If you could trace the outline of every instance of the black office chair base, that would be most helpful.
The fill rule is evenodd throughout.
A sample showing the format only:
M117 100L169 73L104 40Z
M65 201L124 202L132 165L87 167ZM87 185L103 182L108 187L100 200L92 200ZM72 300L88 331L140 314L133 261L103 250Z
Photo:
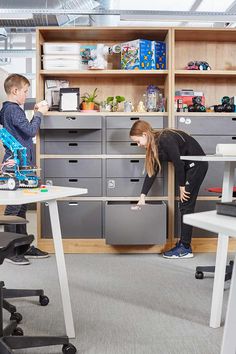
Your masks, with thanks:
M49 346L62 345L62 353L65 354L75 354L77 351L75 347L70 343L69 344L69 340L67 336L57 337L41 336L43 337L24 336L20 337L18 335L12 336L6 336L1 338L0 341L0 353L3 354L12 354L16 353L12 350L19 349L33 348L40 347Z
M198 266L197 268L196 266L195 278L198 279L203 279L204 277L204 272L210 273L214 273L215 271L215 266ZM231 261L230 260L229 265L226 266L225 277L225 281L230 280L232 276L233 267L234 263L235 262Z

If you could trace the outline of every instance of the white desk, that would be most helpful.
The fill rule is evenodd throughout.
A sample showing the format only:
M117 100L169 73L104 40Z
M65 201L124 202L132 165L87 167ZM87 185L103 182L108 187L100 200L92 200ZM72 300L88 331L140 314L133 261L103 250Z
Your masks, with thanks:
M232 236L236 238L236 218L217 214L216 211L210 211L206 212L202 212L194 214L184 215L184 221L188 224L195 226L214 232L220 232L223 239L223 234ZM235 268L234 266L231 282L228 304L225 325L221 350L221 354L235 354L236 350L236 337L235 333L236 325L236 275ZM236 255L234 261L236 265Z
M215 272L213 289L212 298L211 313L210 318L210 327L215 328L220 327L221 321L223 299L224 289L224 282L228 248L228 240L230 233L223 231L219 228L219 229L215 231L219 234L218 239L216 257ZM181 160L202 161L217 162L221 161L225 162L224 171L222 191L222 202L232 201L233 188L234 180L234 171L236 167L236 156L225 156L207 155L205 156L181 156ZM184 222L188 224L192 224L189 221L191 214L184 216Z
M0 191L0 205L15 205L39 202L47 202L49 206L49 212L54 243L57 266L61 293L64 316L66 329L66 333L69 338L75 338L75 333L72 312L68 283L62 240L57 203L57 199L79 195L87 193L87 189L81 188L73 188L53 186L47 186L48 192L41 192L40 189L19 189L15 191Z

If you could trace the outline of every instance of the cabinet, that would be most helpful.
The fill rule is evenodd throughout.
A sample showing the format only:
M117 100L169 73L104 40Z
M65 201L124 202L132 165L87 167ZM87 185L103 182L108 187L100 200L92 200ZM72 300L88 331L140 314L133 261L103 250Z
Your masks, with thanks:
M236 141L236 113L176 113L174 106L175 91L186 88L204 92L207 106L221 103L222 96L234 96L236 84L236 29L160 28L148 27L142 28L120 27L95 28L91 27L75 28L37 28L37 100L43 100L45 79L67 79L71 87L80 87L81 95L98 87L98 99L102 101L109 96L122 95L136 105L142 98L147 86L151 84L161 88L166 98L166 112L145 113L99 112L91 114L64 112L49 112L43 120L40 135L37 140L37 163L41 168L43 181L50 180L55 184L88 187L88 195L60 202L60 208L63 221L63 234L65 251L72 252L159 252L163 247L158 245L146 247L140 239L131 249L128 245L114 246L106 244L106 208L111 205L113 211L121 207L122 211L131 203L137 201L144 178L143 169L145 154L129 137L129 130L135 120L142 119L149 121L154 128L161 129L166 127L182 129L193 135L200 143L207 153L214 153L217 143L232 143ZM106 43L107 45L130 41L139 38L165 41L167 46L167 70L121 70L119 61L115 55L109 57L107 70L43 70L41 64L42 47L45 42L77 42L84 44ZM147 198L151 202L165 203L167 223L167 248L173 244L178 233L178 212L177 208L178 196L175 185L173 168L170 164L163 167L162 173L156 180ZM208 192L209 187L222 184L223 168L218 164L210 167L200 191L197 206L198 212L212 207L219 197ZM39 216L39 245L51 252L50 233L50 226L44 222L47 218L47 208L43 207ZM209 236L196 229L193 237L194 251L215 250L214 235ZM190 60L203 60L208 62L213 70L207 71L192 71L183 69ZM71 221L78 214L78 225ZM114 219L117 213L112 212L110 217ZM80 213L83 221L81 226Z
M187 88L191 88L195 91L203 91L205 96L207 107L221 103L222 96L235 96L236 78L236 64L235 59L236 49L235 30L213 29L185 29L177 28L173 30L173 46L172 55L173 71L171 75L173 80L172 92L173 98L176 90ZM217 143L235 143L236 123L236 113L186 113L176 113L174 110L174 101L172 107L173 116L172 126L185 131L192 135L201 145L207 154L215 154ZM218 196L208 191L210 187L222 186L223 174L223 163L213 164L209 163L209 169L200 190L198 199L195 210L199 212L214 209ZM193 234L193 244L202 251L210 249L213 241L214 235L199 229L194 229ZM188 62L194 60L202 60L208 62L212 70L206 71L184 70ZM174 215L176 216L175 224L178 224L179 217L177 207ZM179 229L176 225L176 234L179 235Z
M152 222L159 228L159 237L154 234L146 239L144 234L137 238L130 239L127 233L127 241L107 236L106 225L113 225L117 220L117 213L106 214L107 205L114 203L121 203L130 209L132 203L136 203L140 194L145 175L144 171L145 151L137 147L129 138L129 131L133 123L140 119L147 120L154 128L161 129L169 125L169 114L171 101L168 100L171 90L169 69L170 65L170 50L167 51L167 70L121 70L120 63L116 55L109 56L108 70L43 70L41 64L41 56L43 52L43 43L48 42L78 42L82 44L92 45L98 43L114 44L141 38L166 42L167 48L171 46L171 29L159 28L83 28L41 28L37 30L37 50L38 54L37 73L38 82L37 87L37 100L44 99L45 80L62 79L68 80L70 87L79 87L81 96L86 92L92 92L96 87L98 91L98 100L103 101L109 96L123 95L136 106L142 98L147 86L152 84L159 87L167 99L166 112L139 113L111 112L97 112L88 114L80 112L49 112L42 121L40 133L37 142L37 162L41 169L41 175L43 182L50 181L55 185L68 186L84 186L89 189L87 195L58 202L65 249L74 252L80 252L85 247L93 252L100 252L103 248L104 252L117 252L117 246L122 253L130 250L124 245L132 245L134 251L159 252L167 240L167 236L168 172L168 167L164 165L162 174L157 178L149 194L150 209L153 210ZM43 205L40 211L39 224L40 246L50 250L51 228L49 222L47 206ZM126 218L126 231L134 223L134 219ZM132 215L140 220L139 213ZM153 216L157 212L157 219ZM127 217L129 212L124 213Z

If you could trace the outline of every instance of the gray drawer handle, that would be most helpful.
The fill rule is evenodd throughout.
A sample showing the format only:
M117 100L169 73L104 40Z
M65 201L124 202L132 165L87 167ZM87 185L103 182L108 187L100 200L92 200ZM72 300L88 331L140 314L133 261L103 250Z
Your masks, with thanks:
M77 134L79 132L76 130L69 130L68 133L71 134Z
M78 182L78 179L75 179L71 178L70 177L69 182Z
M78 206L78 202L69 202L68 205L71 206Z
M78 163L78 160L69 160L69 163Z
M136 120L140 120L140 118L138 117L130 117L131 122L132 121Z
M137 160L130 160L130 163L139 163L141 161Z
M68 146L78 146L78 143L69 143Z
M131 179L130 178L130 182L139 182L141 180L137 179L133 179L135 178Z
M74 116L66 116L66 119L69 120L76 120L76 117Z
M138 144L134 142L132 142L131 141L130 146L137 146Z

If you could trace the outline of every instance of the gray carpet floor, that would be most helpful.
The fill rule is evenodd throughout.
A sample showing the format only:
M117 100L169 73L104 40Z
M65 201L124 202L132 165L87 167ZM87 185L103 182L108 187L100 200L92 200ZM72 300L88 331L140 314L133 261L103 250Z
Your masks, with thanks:
M70 341L77 347L79 354L216 354L220 352L223 328L215 329L209 328L209 320L213 280L212 276L197 281L194 276L196 265L214 265L215 254L196 254L194 259L178 260L164 260L161 255L81 255L76 255L66 255L66 259L76 332L76 338ZM28 298L11 300L17 307L19 312L23 315L23 320L20 325L26 335L58 335L65 334L65 330L60 296L55 257L42 260L31 260L31 266L16 266L5 262L1 267L0 279L4 280L7 288L43 288L50 299L50 304L45 307L37 306L37 298ZM55 353L61 353L61 346L45 348L18 350L18 354ZM229 289L225 289L223 316L224 323L228 295ZM9 318L4 313L5 319Z

